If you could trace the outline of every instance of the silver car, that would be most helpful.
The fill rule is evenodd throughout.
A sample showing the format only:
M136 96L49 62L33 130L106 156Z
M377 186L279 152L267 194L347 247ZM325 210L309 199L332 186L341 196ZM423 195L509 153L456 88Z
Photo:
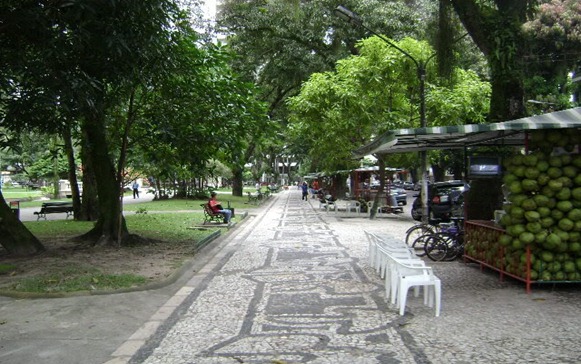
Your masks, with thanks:
M407 193L403 188L395 187L389 187L389 193L391 196L395 196L398 205L407 205Z

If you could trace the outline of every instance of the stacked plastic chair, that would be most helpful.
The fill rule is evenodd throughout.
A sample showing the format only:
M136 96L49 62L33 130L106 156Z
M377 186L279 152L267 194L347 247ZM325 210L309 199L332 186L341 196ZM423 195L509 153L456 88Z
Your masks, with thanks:
M424 295L424 304L430 307L435 307L435 317L439 316L441 308L441 280L433 274L432 268L427 266L423 260L415 255L413 251L404 243L391 239L381 238L375 234L365 231L369 241L369 263L376 271L382 279L385 279L385 285L386 299L392 304L398 306L400 315L404 315L408 293L410 288L414 288L415 297L419 296L419 288L423 287Z

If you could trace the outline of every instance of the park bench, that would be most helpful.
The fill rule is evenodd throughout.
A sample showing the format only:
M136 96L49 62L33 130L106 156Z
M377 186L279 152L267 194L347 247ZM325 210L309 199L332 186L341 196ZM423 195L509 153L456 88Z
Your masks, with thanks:
M33 212L37 217L37 222L41 218L47 219L46 215L53 213L67 213L66 219L74 214L73 206L72 202L48 202L42 204L40 211Z
M262 194L258 191L255 193L253 193L247 192L248 199L248 203L257 205L259 204L261 199L262 199Z
M203 208L204 216L204 224L213 222L218 223L224 223L224 215L218 212L214 212L211 208L209 204L209 203L199 205Z

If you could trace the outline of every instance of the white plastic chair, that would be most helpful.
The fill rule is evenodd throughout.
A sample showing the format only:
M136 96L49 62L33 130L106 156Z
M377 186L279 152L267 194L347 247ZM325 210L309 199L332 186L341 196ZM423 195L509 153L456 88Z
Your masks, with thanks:
M369 242L368 248L369 260L369 264L373 269L374 267L375 270L377 261L376 259L377 251L377 247L379 243L380 239L377 235L374 234L367 231L365 231L365 233Z
M326 195L325 197L325 201L326 203L325 208L328 213L331 209L335 212L337 212L337 205L335 201L331 200L332 196L330 195Z
M403 261L419 261L424 262L420 260L414 254L410 252L409 248L405 247L392 247L379 243L376 248L377 251L376 256L376 269L381 278L385 278L387 279L391 276L393 269L390 268L393 264L390 258L393 257L397 258Z
M397 298L398 286L396 265L397 265L393 258L395 258L400 262L406 262L416 266L425 266L425 262L415 255L415 253L407 246L399 244L390 246L383 243L376 244L375 261L376 259L375 268L380 277L385 279L386 300L396 305ZM417 297L419 294L419 287L414 290Z
M377 272L383 278L388 272L387 268L389 261L385 255L378 252L382 249L403 259L418 259L413 250L402 241L399 241L387 238L384 239L373 233L366 231L364 231L369 241L369 263Z
M391 282L386 282L386 295L390 292L391 298L391 302L398 305L400 315L404 315L408 292L413 286L417 297L419 291L419 287L424 287L424 303L430 307L434 307L435 301L435 316L439 317L441 306L441 282L439 278L434 275L431 267L427 267L423 261L415 260L404 260L388 253L384 251L381 252L388 255L391 262L391 269L390 274Z
M353 210L357 213L361 213L361 204L359 201L353 200L348 200L346 204L346 212L349 213Z

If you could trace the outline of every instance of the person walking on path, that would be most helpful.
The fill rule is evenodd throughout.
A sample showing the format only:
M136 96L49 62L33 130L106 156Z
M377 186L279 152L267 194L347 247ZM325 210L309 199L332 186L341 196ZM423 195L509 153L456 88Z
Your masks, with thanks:
M133 186L132 184L133 196L134 199L139 198L139 185L137 181L134 181Z
M305 180L301 186L302 194L302 200L308 200L308 185L306 181Z

